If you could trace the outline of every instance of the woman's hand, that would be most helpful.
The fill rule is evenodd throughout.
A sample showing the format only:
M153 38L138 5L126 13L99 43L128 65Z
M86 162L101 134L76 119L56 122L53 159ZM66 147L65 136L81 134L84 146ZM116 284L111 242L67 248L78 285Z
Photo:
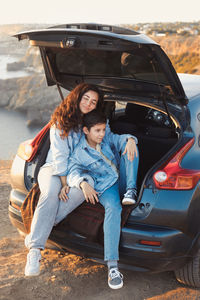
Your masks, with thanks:
M70 189L68 185L67 184L63 186L59 194L59 199L65 202L69 199L68 198L67 194L69 193L69 189Z
M125 149L123 153L121 154L124 155L127 153L128 160L133 161L136 154L136 158L138 156L136 144L134 139L133 138L129 138L125 147Z
M98 194L88 182L84 181L83 180L80 184L80 186L82 190L86 201L91 203L94 204L95 204L95 200L97 202L99 202L98 198Z

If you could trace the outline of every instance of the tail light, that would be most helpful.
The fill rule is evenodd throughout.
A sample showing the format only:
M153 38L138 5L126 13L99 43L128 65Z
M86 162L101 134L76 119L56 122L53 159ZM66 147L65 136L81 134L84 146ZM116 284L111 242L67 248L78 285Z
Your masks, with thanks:
M192 146L194 142L194 137L193 139L183 146L169 162L154 174L153 179L155 184L158 189L165 189L182 190L186 190L193 189L199 180L200 178L200 170L183 169L180 165L181 162L184 156L189 150Z
M17 151L18 156L27 161L31 157L33 152L33 148L31 144L32 144L33 140L28 140L26 141L25 141L19 145L18 152Z
M17 151L18 156L27 161L31 161L34 157L37 152L39 146L43 138L49 129L50 127L50 123L48 123L36 136L34 139L25 141L26 142L21 143L18 149L18 153Z

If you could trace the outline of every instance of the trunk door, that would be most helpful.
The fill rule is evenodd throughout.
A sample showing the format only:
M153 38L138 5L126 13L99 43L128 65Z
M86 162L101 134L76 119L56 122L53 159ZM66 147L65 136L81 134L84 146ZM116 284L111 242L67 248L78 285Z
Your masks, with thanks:
M41 30L30 31L19 33L15 35L19 40L24 39L29 39L31 45L38 46L40 50L45 72L48 85L52 85L57 84L69 90L73 89L80 82L86 82L99 85L103 91L119 95L136 96L139 101L147 99L163 106L163 100L179 106L184 106L187 102L187 98L177 75L170 61L158 44L146 36L130 30L108 25L90 24L68 24Z

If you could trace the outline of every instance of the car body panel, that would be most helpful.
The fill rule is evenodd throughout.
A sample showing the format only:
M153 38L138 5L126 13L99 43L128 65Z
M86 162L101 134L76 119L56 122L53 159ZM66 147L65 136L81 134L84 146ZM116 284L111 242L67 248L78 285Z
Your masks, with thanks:
M128 223L122 230L120 244L120 263L125 264L128 268L154 272L161 271L173 270L183 266L190 257L190 250L195 238L188 235L176 229L165 226L158 226L150 224L142 223L141 224L136 221L132 224ZM100 245L95 243L89 242L86 238L67 229L64 232L63 228L59 229L59 224L52 231L49 240L55 243L61 249L70 251L77 254L92 258L103 260L103 247ZM10 205L9 212L9 216L13 225L17 227L20 231L25 232L24 226L22 221L20 211ZM142 240L161 241L161 246L151 246L143 245L139 242ZM11 193L10 200L12 202L16 202L16 196L18 200L18 203L23 200L18 193ZM174 211L174 216L176 219L176 215Z
M137 223L153 224L156 226L167 226L170 228L175 228L181 231L194 237L199 232L200 228L200 223L198 219L198 215L200 211L199 206L199 200L198 198L200 193L199 189L199 185L198 183L194 190L183 191L161 190L144 189L142 198L138 207L132 211L129 221L130 223L139 222ZM193 215L195 219L191 219L191 215Z
M181 82L185 92L188 98L189 98L191 102L193 98L194 97L198 95L199 95L200 98L200 93L199 89L200 85L200 75L187 74L179 73L178 72L178 76Z
M17 154L13 160L11 170L11 184L13 189L15 190L15 189L21 192L26 194L28 191L28 190L25 185L24 178L24 173L26 162L21 158L20 158Z

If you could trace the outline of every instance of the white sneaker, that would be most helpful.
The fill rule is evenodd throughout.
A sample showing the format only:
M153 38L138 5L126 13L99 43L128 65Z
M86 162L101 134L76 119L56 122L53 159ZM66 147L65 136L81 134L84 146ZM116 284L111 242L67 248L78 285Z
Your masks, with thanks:
M123 287L123 276L119 271L117 268L112 268L109 270L108 277L108 284L110 288L114 289L118 289Z
M126 193L124 195L124 199L123 197L122 204L125 205L131 205L136 203L137 195L137 191L134 187L133 189L128 189Z
M25 269L25 276L36 276L40 274L40 266L41 256L40 249L37 249L33 248L32 250L31 248L27 256L27 261Z

